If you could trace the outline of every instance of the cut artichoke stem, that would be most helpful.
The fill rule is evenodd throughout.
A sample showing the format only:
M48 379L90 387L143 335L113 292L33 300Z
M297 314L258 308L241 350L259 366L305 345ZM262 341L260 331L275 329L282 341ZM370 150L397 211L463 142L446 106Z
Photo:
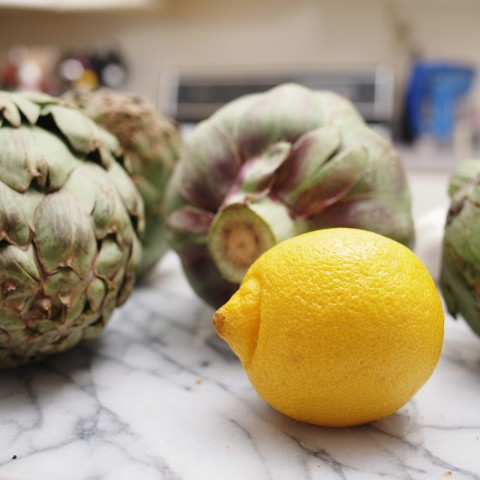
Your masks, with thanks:
M238 203L230 204L216 214L209 231L208 240L208 247L211 255L217 267L226 280L236 283L240 283L249 267L261 254L279 242L294 235L296 230L285 206L269 199L265 198L254 203Z
M243 267L247 267L258 257L260 246L260 242L258 237L251 225L242 224L234 225L234 227L226 231L224 240L227 257L234 263Z

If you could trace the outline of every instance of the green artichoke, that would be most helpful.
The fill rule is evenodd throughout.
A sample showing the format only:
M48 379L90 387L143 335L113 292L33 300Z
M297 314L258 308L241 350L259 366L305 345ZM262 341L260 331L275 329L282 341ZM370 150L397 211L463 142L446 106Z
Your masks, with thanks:
M449 184L450 205L445 224L442 251L442 261L440 277L440 287L449 313L455 317L460 313L476 334L480 335L480 160L471 160L460 163L455 169L451 176Z
M137 278L145 278L168 249L164 219L163 200L167 182L179 157L182 143L178 125L160 115L146 99L140 96L106 89L101 89L90 92L76 90L67 92L64 96L66 100L71 101L83 108L86 113L100 125L117 137L129 161L128 170L144 202L146 228L142 242L143 252Z
M99 127L79 109L46 95L35 93L0 93L0 367L5 368L27 363L70 348L82 340L94 337L104 328L113 310L125 301L132 289L141 255L140 236L144 227L143 203L133 183L121 165L123 158L116 138Z
M410 194L402 165L390 142L368 127L352 104L342 97L331 92L310 90L297 84L284 84L266 92L242 97L225 106L197 126L169 183L166 196L167 223L171 244L181 259L186 275L197 294L215 308L226 302L237 288L250 264L264 251L284 239L310 230L340 226L356 227L381 233L407 245L413 242L413 227Z

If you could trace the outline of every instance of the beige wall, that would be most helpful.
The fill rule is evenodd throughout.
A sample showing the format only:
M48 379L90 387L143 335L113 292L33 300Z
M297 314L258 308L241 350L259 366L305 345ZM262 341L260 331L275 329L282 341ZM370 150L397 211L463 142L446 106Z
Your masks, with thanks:
M8 10L0 10L0 59L4 59L9 46L18 42L37 45L56 44L62 49L74 47L103 47L119 43L131 68L131 76L127 88L156 100L160 74L168 66L185 65L288 66L309 66L387 63L396 67L400 86L408 63L408 51L412 45L427 55L447 57L469 61L480 66L480 2L471 0L245 0L238 2L223 0L163 0L163 6L157 10L145 12L78 14L58 14Z

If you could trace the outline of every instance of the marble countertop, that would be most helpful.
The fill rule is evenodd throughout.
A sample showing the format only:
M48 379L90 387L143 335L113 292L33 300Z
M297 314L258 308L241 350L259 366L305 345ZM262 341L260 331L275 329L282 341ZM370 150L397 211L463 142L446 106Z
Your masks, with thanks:
M398 479L480 479L480 339L470 332L464 321L447 318L444 348L438 367L429 381L411 401L394 415L366 426L335 429L317 427L296 422L274 411L257 396L238 362L225 343L216 336L211 326L212 310L194 296L184 278L175 255L170 252L159 265L151 285L136 289L124 307L115 313L106 331L97 339L38 364L0 373L0 480L187 480Z

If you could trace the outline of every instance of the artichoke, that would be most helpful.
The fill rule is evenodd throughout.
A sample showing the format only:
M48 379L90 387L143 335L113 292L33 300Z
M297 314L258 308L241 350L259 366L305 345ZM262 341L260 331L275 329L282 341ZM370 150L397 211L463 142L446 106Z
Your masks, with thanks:
M79 109L47 95L36 93L0 93L0 367L5 368L27 363L70 348L82 340L94 337L103 329L115 308L126 300L132 289L141 255L140 236L144 227L143 203L133 183L121 165L123 158L116 138L99 127Z
M145 278L168 249L165 224L163 218L163 197L167 182L179 157L182 143L178 125L157 113L152 105L142 96L104 89L100 89L90 92L75 89L63 95L66 100L71 101L83 108L86 113L100 125L117 137L129 161L128 170L144 202L146 230L142 242L143 252L137 278Z
M237 288L250 264L263 252L284 239L310 230L341 226L357 227L383 234L410 246L414 240L410 193L402 165L390 142L366 125L356 109L347 99L329 91L313 91L296 84L283 84L266 92L244 96L226 105L196 127L167 187L166 201L167 223L171 245L180 257L186 275L196 293L205 301L215 308L226 302Z
M471 160L460 163L452 173L449 184L449 195L451 200L445 224L442 248L442 258L440 278L440 287L449 313L454 317L460 314L476 334L480 335L480 160Z

